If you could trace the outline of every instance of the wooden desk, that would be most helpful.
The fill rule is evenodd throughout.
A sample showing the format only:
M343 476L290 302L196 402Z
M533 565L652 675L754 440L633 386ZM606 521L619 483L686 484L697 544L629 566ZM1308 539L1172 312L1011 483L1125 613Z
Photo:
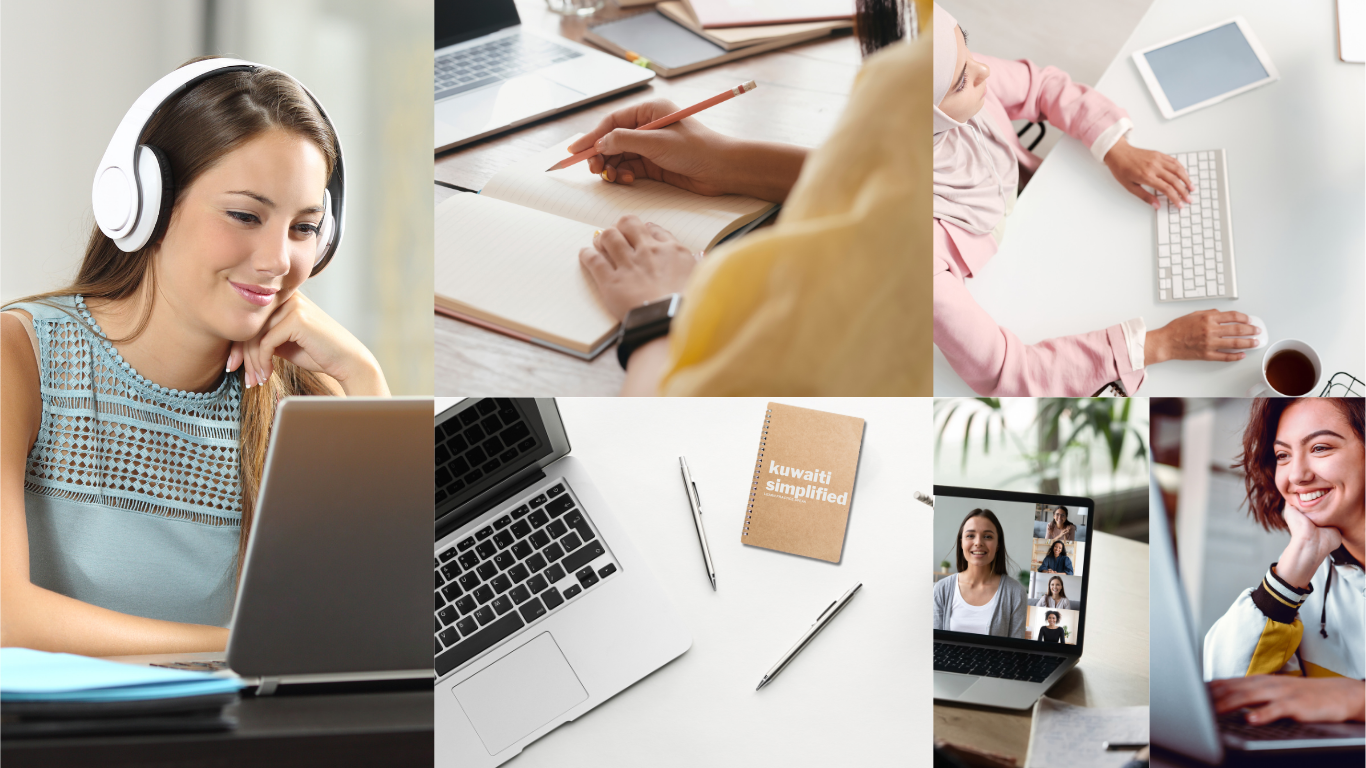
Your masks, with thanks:
M861 60L856 39L846 34L757 55L670 79L658 77L642 88L464 146L435 157L435 180L470 190L480 190L499 169L592 128L608 113L638 102L662 98L687 106L753 78L760 87L740 99L709 109L701 118L708 127L730 135L816 147L830 134L845 105ZM435 316L435 395L616 395L625 376L611 347L592 361L585 361L439 315ZM581 42L586 23L578 19L564 19L547 11L543 0L518 0L517 5L524 25ZM595 19L613 19L641 11L621 9L610 3ZM436 204L455 193L437 184L435 191Z
M1149 704L1149 570L1147 545L1097 531L1093 534L1086 630L1086 648L1079 664L1050 690L1048 695L1075 705L1102 707L1145 705ZM1028 745L1033 710L996 710L935 702L934 711L934 738L1016 757L1022 766Z
M0 743L0 753L7 768L32 765L53 768L68 766L182 766L231 765L258 768L313 765L334 767L382 765L430 767L434 762L433 693L428 691L246 697L236 706L240 726L234 731L217 733L74 737L55 739L7 739Z

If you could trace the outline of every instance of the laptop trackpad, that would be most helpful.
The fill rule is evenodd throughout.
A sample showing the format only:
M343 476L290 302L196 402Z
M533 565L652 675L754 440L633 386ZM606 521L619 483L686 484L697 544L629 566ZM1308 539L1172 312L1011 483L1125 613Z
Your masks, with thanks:
M934 687L934 698L944 700L955 700L965 691L979 680L979 676L941 673L936 672L933 677Z
M546 632L453 688L453 693L491 755L497 754L586 699L588 695L550 633Z

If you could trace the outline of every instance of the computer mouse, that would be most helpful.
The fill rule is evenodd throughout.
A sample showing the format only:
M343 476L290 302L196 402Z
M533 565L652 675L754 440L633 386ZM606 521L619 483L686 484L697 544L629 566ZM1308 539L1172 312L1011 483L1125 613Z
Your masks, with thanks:
M1265 322L1259 317L1252 315L1248 315L1248 323L1258 328L1259 332L1256 336L1232 337L1227 338L1252 338L1256 342L1254 347L1242 349L1223 349L1218 351L1235 353L1238 352L1250 353L1256 350L1265 348L1269 343L1269 337L1267 331Z

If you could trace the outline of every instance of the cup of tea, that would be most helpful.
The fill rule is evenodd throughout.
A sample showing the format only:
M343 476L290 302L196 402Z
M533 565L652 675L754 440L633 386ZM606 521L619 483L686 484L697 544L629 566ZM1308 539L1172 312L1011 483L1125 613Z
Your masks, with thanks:
M1249 396L1281 396L1294 397L1312 395L1317 390L1322 373L1321 361L1314 349L1304 342L1293 339L1285 339L1270 345L1262 359L1262 379Z

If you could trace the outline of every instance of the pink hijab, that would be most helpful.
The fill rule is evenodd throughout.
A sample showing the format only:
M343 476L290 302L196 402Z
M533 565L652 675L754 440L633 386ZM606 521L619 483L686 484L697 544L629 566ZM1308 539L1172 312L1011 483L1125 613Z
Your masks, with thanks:
M956 20L935 2L933 24L934 36L933 85L934 113L933 174L934 217L951 222L974 234L990 234L1005 216L1007 195L1019 184L1018 163L1008 144L994 133L998 129L982 109L966 122L958 122L939 109L938 105L954 85L959 72L954 69L956 62Z

